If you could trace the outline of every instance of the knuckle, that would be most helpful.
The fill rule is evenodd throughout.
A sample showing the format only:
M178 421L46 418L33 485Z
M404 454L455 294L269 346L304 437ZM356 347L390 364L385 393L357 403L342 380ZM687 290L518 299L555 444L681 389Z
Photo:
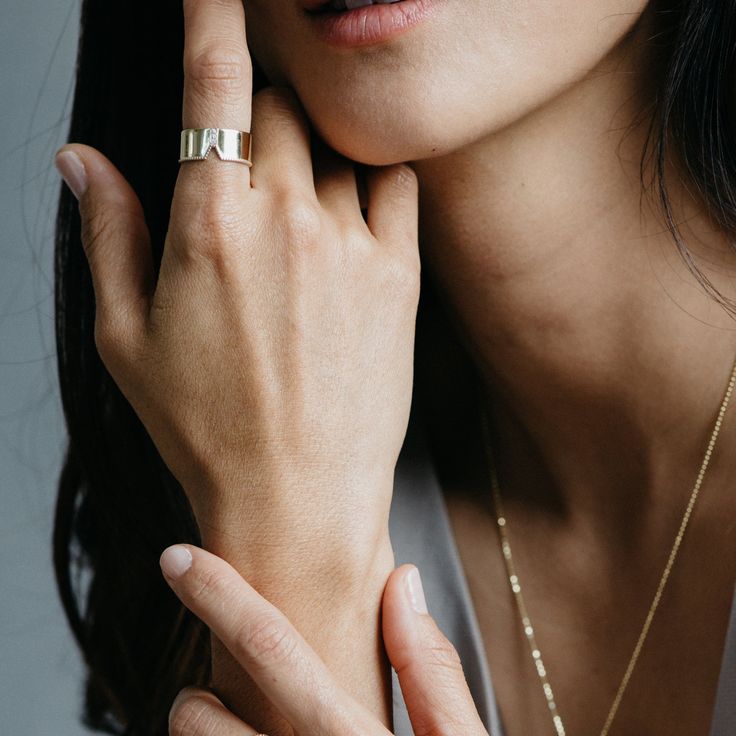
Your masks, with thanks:
M197 268L204 266L220 277L235 276L239 270L240 257L238 255L240 249L221 238L207 237L199 240L196 247L187 250L182 256L186 265L191 265Z
M241 219L237 204L228 196L216 196L196 213L191 224L191 229L196 238L202 241L215 240L225 242L229 242L238 237Z
M274 208L274 213L290 244L305 246L315 245L319 242L322 229L322 218L319 206L316 202L312 202L304 196L289 190L282 190L275 195Z
M204 698L197 696L189 696L174 704L169 716L169 730L170 736L215 736L217 724L215 714L211 706Z
M266 669L289 661L295 653L297 643L288 625L281 619L271 614L267 614L254 622L246 622L237 633L235 637L235 646L238 653L258 667Z
M200 571L197 577L196 585L192 589L190 593L191 599L202 605L206 606L209 600L220 600L223 596L223 590L225 586L225 581L222 575L218 571L210 569L205 569Z
M176 237L182 245L178 250L185 261L193 259L199 262L203 260L223 269L232 269L240 257L243 245L243 229L239 214L222 202L214 203L196 213Z
M463 672L461 660L459 655L453 644L443 637L426 647L426 655L429 661L430 666L441 670L445 670L451 675L455 676Z
M405 193L412 194L418 190L418 180L416 174L412 168L405 164L400 164L392 168L391 176L394 188Z
M114 357L118 352L118 330L108 315L103 319L99 314L94 325L94 341L98 352L105 362Z
M115 365L135 359L136 347L134 342L130 324L125 312L119 309L103 309L98 307L97 315L94 324L94 343L100 357L107 366Z
M401 257L396 254L392 254L387 271L387 287L393 292L400 295L405 295L411 298L418 298L420 289L421 275L420 265L418 259L414 259L407 257Z
M147 238L146 225L138 208L128 202L122 203L118 201L104 203L97 203L93 206L85 206L81 221L81 237L83 248L92 268L96 262L105 258L104 253L105 247L139 241Z
M209 46L188 60L185 69L189 81L209 94L219 91L229 94L244 89L244 84L251 72L251 64L249 55L241 48L220 43Z
M100 248L104 247L104 243L111 239L115 234L115 224L109 216L104 208L99 208L87 213L87 216L82 219L81 228L81 236L85 251L90 262L94 262L97 259Z

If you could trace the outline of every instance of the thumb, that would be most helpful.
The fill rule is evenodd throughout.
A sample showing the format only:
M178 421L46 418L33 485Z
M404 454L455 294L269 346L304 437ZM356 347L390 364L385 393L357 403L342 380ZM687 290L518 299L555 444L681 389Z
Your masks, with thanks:
M55 165L79 202L82 242L90 268L95 296L98 325L113 326L119 318L136 321L138 327L142 326L152 294L154 278L149 234L140 200L118 169L101 153L88 145L72 144L60 148L55 157Z
M397 673L415 736L489 736L479 716L466 682L459 656L454 646L443 634L427 610L418 569L413 565L405 564L393 571L386 584L383 597L382 610L383 639L391 664Z

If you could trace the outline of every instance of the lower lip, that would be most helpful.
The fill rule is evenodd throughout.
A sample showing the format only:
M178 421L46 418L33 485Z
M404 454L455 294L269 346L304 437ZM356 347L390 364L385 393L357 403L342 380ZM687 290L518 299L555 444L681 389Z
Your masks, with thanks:
M367 46L381 43L400 35L417 25L421 21L431 15L437 3L433 0L403 0L390 4L375 4L344 11L329 11L309 15L319 37L332 45L343 47Z

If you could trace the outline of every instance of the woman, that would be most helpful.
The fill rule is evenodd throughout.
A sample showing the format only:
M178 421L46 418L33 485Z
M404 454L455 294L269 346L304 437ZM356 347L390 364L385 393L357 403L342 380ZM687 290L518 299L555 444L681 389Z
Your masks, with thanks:
M732 322L736 163L733 98L736 2L610 0L594 3L411 0L345 10L289 0L235 0L187 0L179 5L86 1L70 141L56 159L80 206L66 190L61 198L57 255L57 327L61 381L70 439L57 508L55 555L62 598L88 664L85 722L115 734L164 734L173 697L185 686L212 687L217 695L186 689L171 709L172 734L409 733L403 701L416 734L723 734L736 732L736 623L729 623L736 570L730 483L736 427L728 409L736 344ZM215 128L253 132L250 166L216 157L177 162L171 152L177 130ZM413 566L418 565L427 593L428 615Z

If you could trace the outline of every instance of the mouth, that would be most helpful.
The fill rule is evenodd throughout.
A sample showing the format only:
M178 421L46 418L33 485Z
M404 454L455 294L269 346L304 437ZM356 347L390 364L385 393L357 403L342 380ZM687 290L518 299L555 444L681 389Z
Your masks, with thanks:
M305 9L308 13L315 14L338 13L366 6L388 4L394 4L407 1L405 0L307 0L304 4Z
M404 34L437 11L443 4L443 0L301 0L316 35L331 46L344 48L368 46L386 42Z

